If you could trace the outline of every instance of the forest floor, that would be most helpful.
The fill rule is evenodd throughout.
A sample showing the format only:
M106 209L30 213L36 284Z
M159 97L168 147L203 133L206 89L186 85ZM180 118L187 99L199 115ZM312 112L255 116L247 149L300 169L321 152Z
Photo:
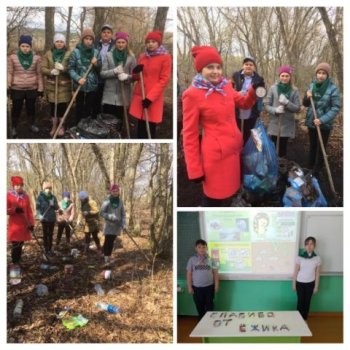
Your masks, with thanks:
M319 183L322 191L327 201L329 201L329 206L343 206L343 138L342 125L339 121L340 117L338 117L335 123L335 127L332 131L327 147L327 153L335 189L337 193L336 199L331 191L325 167L321 171L319 179ZM201 205L202 195L202 185L191 182L188 180L183 150L182 139L178 143L178 172L177 170L178 182L177 205L181 207L197 207ZM305 170L307 169L308 163L309 141L308 132L304 124L303 114L298 115L295 139L290 139L288 143L287 159L295 162ZM254 202L251 206L261 207L265 206L270 207L282 206L283 189L276 201L276 196L265 197L263 201ZM225 206L232 206L232 197L225 202ZM267 116L263 114L262 119L266 126L267 120Z
M113 251L114 262L109 267L104 266L103 258L94 248L86 255L82 254L84 236L81 231L73 235L70 249L65 246L65 237L61 243L62 249L58 250L54 257L50 258L50 264L58 267L57 271L40 269L40 265L44 263L38 243L34 240L26 243L22 257L22 282L18 285L7 285L7 343L171 343L173 338L172 319L172 262L157 259L153 269L126 234L122 236L123 247ZM67 317L79 314L89 320L85 327L78 327L73 330L66 329L56 314L65 307L71 308ZM100 301L117 306L121 309L116 315L99 310L95 304ZM149 256L149 238L143 235L133 238L143 250ZM13 312L17 298L22 298L24 302L23 312L21 318L14 318ZM48 295L39 297L36 293L37 284L45 284L49 291ZM94 288L96 283L100 283L105 291L105 296L98 296ZM64 264L73 264L73 274L64 274ZM78 248L81 254L77 258L70 257L71 248ZM108 269L112 271L110 280L105 280L101 272ZM42 234L40 228L35 231L38 238ZM10 252L8 248L7 258L10 263Z

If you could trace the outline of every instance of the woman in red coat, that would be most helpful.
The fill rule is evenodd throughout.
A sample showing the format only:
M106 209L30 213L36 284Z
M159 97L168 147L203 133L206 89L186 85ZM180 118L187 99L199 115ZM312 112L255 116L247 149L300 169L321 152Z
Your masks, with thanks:
M222 206L225 200L235 193L240 188L240 154L243 142L242 135L237 126L235 118L235 108L248 109L252 107L256 101L255 87L264 85L263 80L257 82L248 90L248 94L244 96L237 92L223 75L222 60L216 49L209 46L198 46L191 49L197 74L194 78L191 86L183 93L183 143L188 176L191 181L203 183L203 206ZM199 132L201 127L203 131L203 137L200 143Z
M22 178L18 176L11 177L11 182L13 189L8 192L7 197L7 215L9 215L8 228L8 239L11 243L11 255L13 264L17 264L20 262L24 241L29 241L34 228L34 219L29 197L24 191L23 188L24 183Z
M133 116L138 119L138 127L137 136L141 139L148 138L144 113L144 109L148 109L149 125L151 134L151 138L156 138L156 125L162 122L163 115L164 91L169 82L171 75L171 56L162 44L162 33L158 31L147 33L146 40L146 48L145 53L141 54L138 60L137 65L133 71L134 75L133 78L138 81L135 86L129 112ZM139 74L142 71L145 90L145 99L142 98L141 84Z

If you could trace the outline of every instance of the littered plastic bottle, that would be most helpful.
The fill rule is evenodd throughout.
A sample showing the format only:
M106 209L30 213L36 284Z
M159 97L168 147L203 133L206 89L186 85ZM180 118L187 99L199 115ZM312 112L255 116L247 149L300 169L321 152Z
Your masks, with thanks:
M95 287L94 287L98 295L102 296L106 294L105 293L103 289L100 284L95 284Z
M115 314L119 312L119 308L118 307L111 304L104 303L102 302L98 302L97 305L98 308L102 310L109 312L107 313Z
M16 302L16 304L13 312L13 316L16 318L20 317L22 315L23 305L24 304L23 299L18 299Z

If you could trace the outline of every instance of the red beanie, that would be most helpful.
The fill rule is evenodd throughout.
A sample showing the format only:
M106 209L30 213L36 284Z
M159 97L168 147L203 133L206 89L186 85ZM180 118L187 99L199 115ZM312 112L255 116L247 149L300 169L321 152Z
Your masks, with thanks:
M22 177L18 176L12 176L11 178L11 182L12 186L19 185L24 185L24 182Z
M112 184L110 187L110 191L120 190L119 189L119 185L115 184Z
M194 46L191 51L194 58L194 65L197 72L201 72L202 69L206 66L212 63L222 64L223 63L222 59L217 50L217 49L211 46Z
M158 31L156 31L148 33L145 39L145 42L147 42L147 40L153 40L157 41L160 46L162 43L162 36L163 36L162 32Z
M278 74L281 75L282 73L286 73L290 75L292 75L293 70L291 66L287 65L282 65L278 70Z

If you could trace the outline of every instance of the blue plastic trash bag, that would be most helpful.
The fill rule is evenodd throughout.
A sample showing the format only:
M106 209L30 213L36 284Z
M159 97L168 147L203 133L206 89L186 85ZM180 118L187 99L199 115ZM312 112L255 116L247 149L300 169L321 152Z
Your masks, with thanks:
M275 147L273 143L268 136L262 122L258 120L255 126L251 131L251 135L244 147L242 152L243 168L243 184L246 190L261 194L270 193L276 186L278 178L278 159Z

